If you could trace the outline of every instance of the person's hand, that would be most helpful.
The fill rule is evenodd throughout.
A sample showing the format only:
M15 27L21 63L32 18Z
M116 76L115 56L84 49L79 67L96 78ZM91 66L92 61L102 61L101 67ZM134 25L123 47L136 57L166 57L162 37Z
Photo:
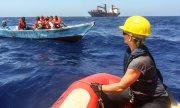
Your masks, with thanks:
M96 83L91 83L90 86L94 91L94 92L98 93L96 92L102 92L102 84Z

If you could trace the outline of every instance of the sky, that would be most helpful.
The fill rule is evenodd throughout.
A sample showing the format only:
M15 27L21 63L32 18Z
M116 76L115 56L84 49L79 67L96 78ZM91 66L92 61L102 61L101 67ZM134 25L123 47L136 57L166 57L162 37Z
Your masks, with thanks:
M89 10L96 9L96 6L100 5L102 6L106 3L109 9L112 4L115 5L120 9L121 16L130 16L134 15L151 16L180 16L180 0L0 0L0 17L17 17L21 16L30 17L45 15L44 16L52 16L56 15L61 16L90 16L88 13Z

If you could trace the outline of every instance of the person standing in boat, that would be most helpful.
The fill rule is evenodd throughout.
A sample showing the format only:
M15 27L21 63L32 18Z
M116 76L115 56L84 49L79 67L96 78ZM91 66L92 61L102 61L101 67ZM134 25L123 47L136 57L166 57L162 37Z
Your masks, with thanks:
M18 26L18 30L25 30L26 28L26 22L25 17L23 17L19 19Z
M129 97L129 95L128 91L130 91L130 95L131 94L129 99L132 104L132 108L170 108L171 103L165 86L163 85L162 78L159 71L156 67L156 66L155 62L148 49L145 45L145 40L147 36L151 34L151 27L150 23L145 17L139 16L131 16L125 21L124 25L119 27L123 32L124 39L124 43L128 45L128 47L125 54L124 61L124 75L122 78L120 82L108 85L103 85L96 83L92 83L91 85L92 89L96 92L110 93L115 92L121 93L125 95L125 97Z

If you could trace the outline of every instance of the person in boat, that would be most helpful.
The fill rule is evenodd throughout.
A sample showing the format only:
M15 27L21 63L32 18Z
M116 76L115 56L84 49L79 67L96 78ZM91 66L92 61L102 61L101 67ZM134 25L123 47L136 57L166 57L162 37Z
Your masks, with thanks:
M50 16L49 19L49 23L51 27L51 29L55 28L54 25L54 23L53 16Z
M35 21L34 25L34 29L42 28L42 23L41 25L40 17L38 16Z
M26 22L25 17L21 17L19 20L18 25L18 30L26 30Z
M51 26L49 21L49 17L46 17L45 19L46 27L47 29L51 29Z
M46 25L44 16L41 16L40 22L41 20L42 28L40 29L46 29Z
M61 20L61 18L57 16L55 16L54 19L54 27L56 28L60 28Z
M1 22L3 28L7 27L7 20L6 19L2 20L2 24Z
M50 22L53 22L53 16L50 16L49 19Z
M91 85L92 89L96 92L109 93L115 92L120 95L124 94L124 97L130 97L127 99L123 99L130 101L132 104L132 108L170 108L171 103L165 86L164 86L162 81L162 77L159 71L156 66L155 62L148 49L144 43L147 36L151 34L151 27L150 23L145 17L139 16L131 16L125 21L124 25L119 27L123 32L124 39L124 43L128 45L128 47L125 54L124 61L124 75L121 80L120 82L112 84L107 85L103 85L96 83L92 83Z

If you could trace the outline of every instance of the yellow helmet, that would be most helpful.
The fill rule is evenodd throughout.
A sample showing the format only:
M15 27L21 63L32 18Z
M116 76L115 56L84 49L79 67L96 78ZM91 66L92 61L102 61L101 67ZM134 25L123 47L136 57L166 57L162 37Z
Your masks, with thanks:
M136 35L147 36L151 34L151 26L149 21L145 18L141 16L132 16L130 17L126 20L124 25L123 26L119 26L120 30L121 28L122 30Z

